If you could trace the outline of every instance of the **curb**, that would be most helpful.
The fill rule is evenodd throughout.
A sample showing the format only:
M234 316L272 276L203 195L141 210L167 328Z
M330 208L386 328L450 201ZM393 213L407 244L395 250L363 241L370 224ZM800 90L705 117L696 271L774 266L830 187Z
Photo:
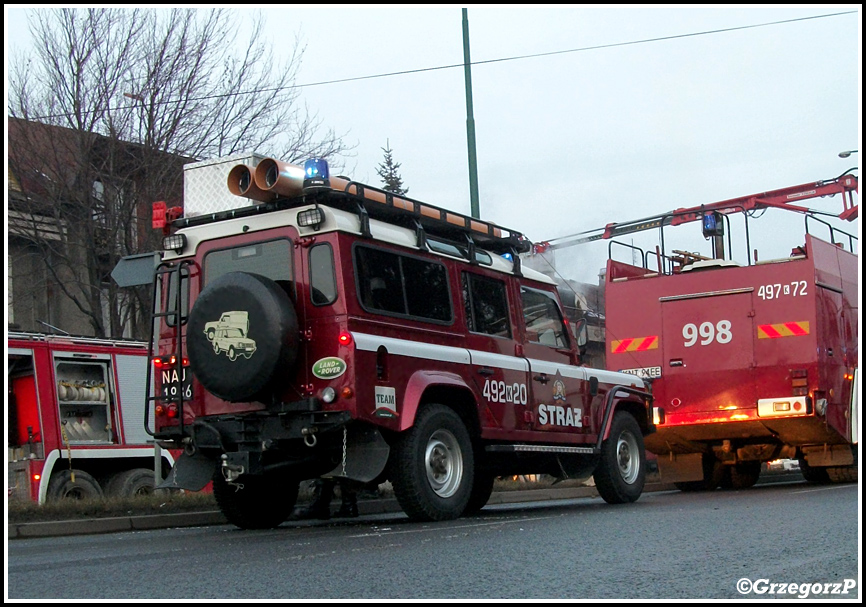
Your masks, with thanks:
M130 531L139 531L179 527L192 527L228 524L221 512L217 511L87 519L30 523L9 523L7 539L27 539L34 538L100 534ZM599 497L597 490L593 487L554 488L521 490L494 492L488 502L489 505L498 504L517 503ZM365 515L395 513L402 512L395 498L384 498L359 501L359 515ZM653 483L646 486L643 493L672 490L676 488L669 483Z

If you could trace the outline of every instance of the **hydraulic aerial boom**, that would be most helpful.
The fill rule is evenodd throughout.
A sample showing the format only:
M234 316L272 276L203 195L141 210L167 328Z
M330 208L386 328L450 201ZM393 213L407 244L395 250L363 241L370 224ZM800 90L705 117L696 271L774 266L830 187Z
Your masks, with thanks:
M854 222L858 217L858 206L854 200L853 193L858 191L858 177L846 173L835 179L808 183L688 208L682 208L666 213L632 221L608 224L603 227L534 244L534 252L538 253L651 229L701 220L709 214L717 213L723 215L739 212L749 212L769 208L779 208L802 213L823 213L793 203L815 198L842 194L844 210L837 215L841 219Z

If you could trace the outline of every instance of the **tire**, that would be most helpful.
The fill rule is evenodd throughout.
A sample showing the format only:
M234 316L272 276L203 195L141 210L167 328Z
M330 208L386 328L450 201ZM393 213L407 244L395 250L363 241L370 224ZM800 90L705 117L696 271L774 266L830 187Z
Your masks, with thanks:
M491 473L478 470L476 466L475 477L469 499L463 513L464 516L476 514L487 504L492 494L495 480L495 476Z
M643 490L646 477L646 458L641 430L634 417L623 411L615 413L609 436L602 445L600 460L594 474L595 486L601 496L607 503L614 504L633 502L639 498Z
M187 328L187 350L192 372L208 392L227 402L270 401L273 394L281 390L293 375L291 371L297 358L299 349L299 328L294 306L283 288L274 281L260 275L242 272L230 272L210 282L198 297L190 313ZM248 325L245 337L255 343L255 350L249 358L238 356L237 349L229 347L229 356L219 355L225 349L210 341L204 328L206 324L220 320L223 315L232 311L247 314Z
M754 486L759 478L761 470L761 462L757 461L749 461L745 462L741 462L733 466L729 466L730 482L732 489L745 489Z
M47 493L47 501L59 501L65 499L74 499L78 500L89 499L100 499L104 497L104 493L98 482L89 473L79 470L64 470L53 475L50 481ZM73 472L75 480L72 480Z
M798 460L801 473L806 481L812 483L825 484L830 482L827 467L811 467L803 457Z
M854 483L858 482L858 466L835 466L826 468L826 473L831 483Z
M469 434L457 413L442 405L432 404L424 407L417 414L414 426L400 435L392 449L390 464L390 477L398 503L410 519L417 521L439 521L452 520L461 516L469 503L474 483L474 460L472 446Z
M125 471L117 474L110 479L106 487L106 495L113 497L132 497L152 494L155 487L154 471L142 468Z
M260 476L241 475L234 484L228 484L219 468L213 477L213 494L220 509L229 522L242 529L268 529L277 527L289 517L298 498L298 481L287 475L271 474Z
M702 458L703 476L703 480L676 482L674 484L680 491L687 492L713 491L720 486L730 487L731 483L730 476L726 466L722 465L712 454L705 453Z

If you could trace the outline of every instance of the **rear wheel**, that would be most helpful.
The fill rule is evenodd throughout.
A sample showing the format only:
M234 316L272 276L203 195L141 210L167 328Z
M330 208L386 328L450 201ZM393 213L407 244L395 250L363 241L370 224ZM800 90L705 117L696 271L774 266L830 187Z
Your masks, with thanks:
M155 485L154 471L142 468L125 471L118 474L111 478L108 483L106 488L106 492L109 496L126 497L132 497L142 495L148 495L153 493Z
M828 467L826 470L829 480L834 483L858 482L858 466L841 466L839 467Z
M804 458L798 460L801 473L806 481L814 483L820 483L822 484L830 482L828 472L826 467L816 467L810 466Z
M468 432L458 414L443 405L434 404L426 406L418 412L414 426L402 434L392 450L390 465L391 471L390 476L397 500L404 512L413 520L426 521L439 521L456 519L465 511L471 495L474 481L474 463L472 446Z
M259 476L242 475L232 484L228 484L219 468L213 478L213 492L218 506L229 522L243 529L267 529L276 527L286 520L294 507L298 494L298 482L287 475L270 474Z
M730 478L725 467L712 454L704 453L702 457L702 463L703 479L695 481L690 481L674 482L675 486L681 491L686 492L713 491L721 485L728 487L730 482Z
M104 496L103 490L97 481L89 473L79 470L64 470L52 476L48 487L47 498L50 502L66 499L98 499Z
M596 488L603 499L610 504L633 502L640 497L645 483L646 471L646 460L642 434L635 418L622 410L615 414L608 439L602 444L601 458L594 474Z
M749 461L745 462L741 462L733 466L729 466L729 471L731 484L731 488L736 489L742 489L749 488L755 485L760 475L761 465L760 461Z

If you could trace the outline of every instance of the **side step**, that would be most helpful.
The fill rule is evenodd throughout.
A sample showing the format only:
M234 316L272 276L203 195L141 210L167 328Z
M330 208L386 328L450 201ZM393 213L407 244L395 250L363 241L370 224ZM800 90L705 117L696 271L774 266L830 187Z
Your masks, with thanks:
M563 453L586 454L590 455L599 454L600 450L593 447L580 447L568 446L546 445L524 444L509 444L505 445L488 445L484 449L489 452L534 452L557 453Z

